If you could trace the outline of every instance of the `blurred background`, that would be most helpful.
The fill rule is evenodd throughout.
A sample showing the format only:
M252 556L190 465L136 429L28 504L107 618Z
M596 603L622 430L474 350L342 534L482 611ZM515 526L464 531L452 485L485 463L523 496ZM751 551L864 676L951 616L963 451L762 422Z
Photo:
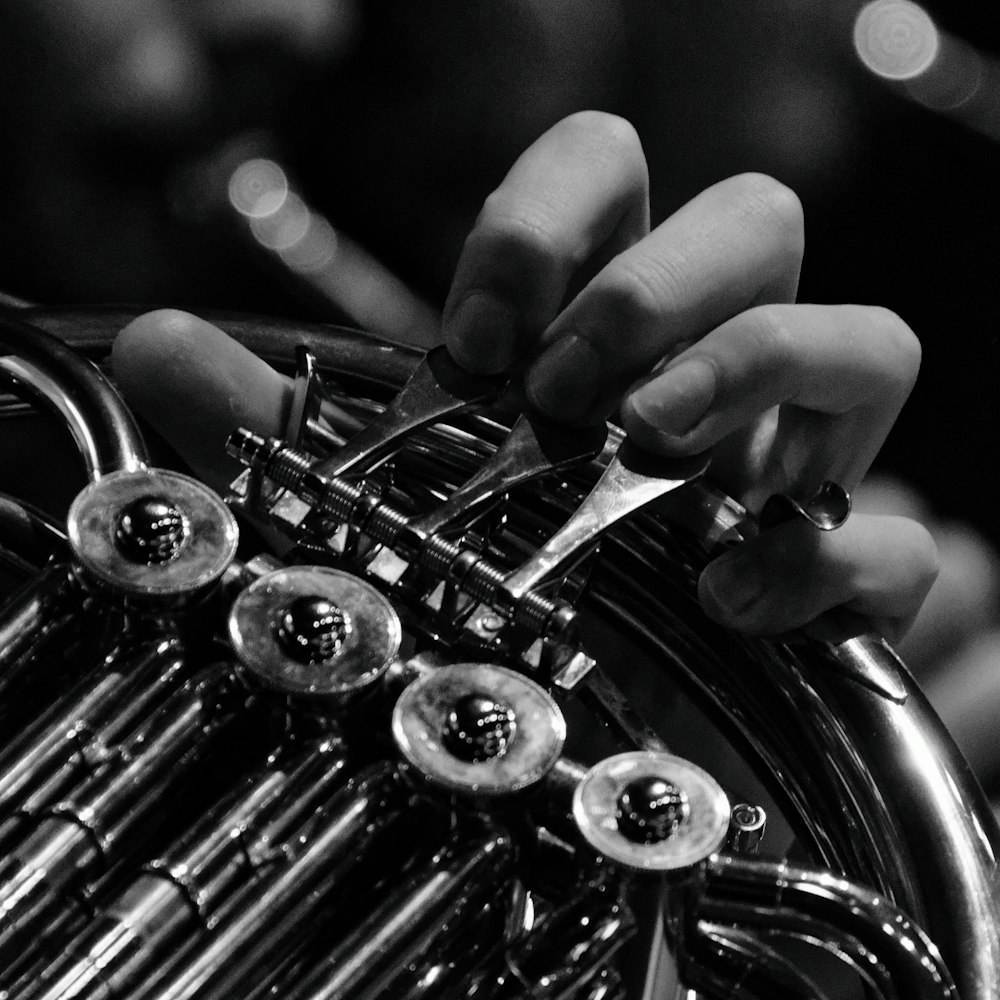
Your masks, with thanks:
M934 597L944 611L910 643L915 665L953 656L968 630L948 625L957 602L978 628L997 625L997 559L979 540L1000 541L996 499L1000 485L1000 415L997 405L1000 237L1000 37L990 5L969 1L721 0L701 4L638 0L438 0L420 5L392 0L7 0L0 7L0 290L42 303L123 302L232 309L353 322L392 337L428 341L463 240L484 198L523 149L552 122L581 107L625 114L638 128L650 162L654 222L710 183L742 170L765 171L797 190L805 205L807 248L800 297L803 301L877 303L897 311L921 337L925 359L918 386L883 454L880 469L915 487L882 484L866 502L913 511L932 523L953 558Z
M651 163L654 217L660 218L706 185L740 170L764 170L790 185L805 201L808 238L801 299L880 303L900 312L922 339L926 356L919 387L884 455L884 465L917 483L934 508L967 518L995 539L1000 425L994 402L1000 310L994 288L1000 253L998 33L986 4L932 0L923 7L897 0L761 0L684 4L629 0L616 3L439 0L418 10L401 0L135 0L8 0L0 9L5 55L0 71L0 288L42 302L122 301L255 310L376 321L349 292L338 306L315 272L338 270L329 246L303 265L314 280L299 282L278 253L260 254L226 202L227 184L239 163L273 157L349 248L360 243L361 265L377 261L431 306L440 304L462 241L483 198L522 149L549 124L578 107L600 107L623 113L637 125ZM301 215L261 234L265 245L284 251L304 224ZM244 211L273 180L258 172L242 178Z

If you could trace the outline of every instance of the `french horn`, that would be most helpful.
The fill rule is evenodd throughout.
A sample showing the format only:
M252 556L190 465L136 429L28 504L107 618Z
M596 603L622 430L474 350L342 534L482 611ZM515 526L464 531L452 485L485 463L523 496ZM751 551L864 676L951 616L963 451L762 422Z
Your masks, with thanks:
M440 350L424 355L335 327L220 316L222 328L295 380L292 413L283 439L236 427L224 447L242 466L225 499L145 446L137 423L100 367L125 312L28 309L4 315L0 366L14 393L61 415L81 455L87 482L55 516L12 496L0 503L0 556L13 585L0 618L0 847L0 991L9 1000L104 1000L417 998L805 998L833 996L981 1000L1000 996L996 823L968 767L890 646L872 634L835 644L753 640L712 625L699 610L693 585L707 557L749 531L746 513L706 482L703 462L665 463L635 451L616 428L573 434L519 413L515 391L457 370ZM23 443L39 431L19 402L5 405L8 425Z

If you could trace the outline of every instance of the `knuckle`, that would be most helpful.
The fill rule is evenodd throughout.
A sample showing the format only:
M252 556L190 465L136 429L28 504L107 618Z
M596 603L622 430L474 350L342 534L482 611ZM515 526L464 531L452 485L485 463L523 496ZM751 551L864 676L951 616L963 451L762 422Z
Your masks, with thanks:
M478 218L475 233L480 258L491 259L497 254L501 260L513 258L521 260L531 267L542 266L549 262L573 258L573 248L564 246L558 235L562 228L558 220L558 209L537 200L519 200L515 205L504 191L496 191L487 197Z
M796 346L796 334L789 322L790 316L788 308L772 304L765 304L751 307L740 317L751 355L762 362L761 366L772 374L779 373L783 376L789 375L799 363L799 356Z
M642 326L654 321L658 322L667 318L670 311L670 303L683 300L683 278L680 272L662 261L656 266L650 261L639 262L620 257L607 266L598 279L600 295L611 314L625 326Z

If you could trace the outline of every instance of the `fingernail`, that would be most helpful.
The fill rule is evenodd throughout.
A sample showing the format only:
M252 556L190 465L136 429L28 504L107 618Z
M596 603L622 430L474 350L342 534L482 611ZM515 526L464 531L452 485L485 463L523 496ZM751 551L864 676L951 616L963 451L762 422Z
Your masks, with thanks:
M601 394L602 384L602 365L599 357L587 340L577 335L570 335L557 340L534 363L527 377L527 391L532 404L548 416L565 420L580 420L590 415Z
M713 617L736 618L746 613L759 599L765 590L761 565L758 559L747 556L737 550L734 554L723 556L709 564L703 572L700 589L703 600L707 597L709 602L716 607L705 607L710 614L715 611Z
M636 416L654 430L664 433L679 435L690 432L706 414L714 401L717 385L715 367L703 358L691 358L669 368L636 390L629 398L629 404Z
M488 292L474 292L465 297L456 308L445 317L445 338L456 360L465 367L481 374L495 374L507 368L512 361L518 339L520 319L516 309L508 302Z

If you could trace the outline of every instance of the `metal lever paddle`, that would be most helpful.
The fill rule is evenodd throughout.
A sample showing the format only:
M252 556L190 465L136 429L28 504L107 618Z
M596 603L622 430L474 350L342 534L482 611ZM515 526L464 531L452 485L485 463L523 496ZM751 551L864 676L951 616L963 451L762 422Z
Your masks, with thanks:
M391 404L377 417L333 455L317 464L314 471L330 478L370 467L373 462L387 454L407 435L423 427L477 404L481 404L496 398L502 380L474 375L460 368L450 357L443 346L429 352Z
M558 472L595 458L603 448L608 433L606 424L584 429L571 429L551 422L533 414L522 414L491 459L470 479L461 486L440 507L410 521L409 527L425 535L437 534L446 527L465 523L488 502L519 484L549 473Z
M538 588L615 523L665 495L700 478L708 467L709 454L680 459L667 459L642 450L626 439L621 445L595 486L560 531L519 568L506 577L500 589L502 597L515 606L530 592Z

